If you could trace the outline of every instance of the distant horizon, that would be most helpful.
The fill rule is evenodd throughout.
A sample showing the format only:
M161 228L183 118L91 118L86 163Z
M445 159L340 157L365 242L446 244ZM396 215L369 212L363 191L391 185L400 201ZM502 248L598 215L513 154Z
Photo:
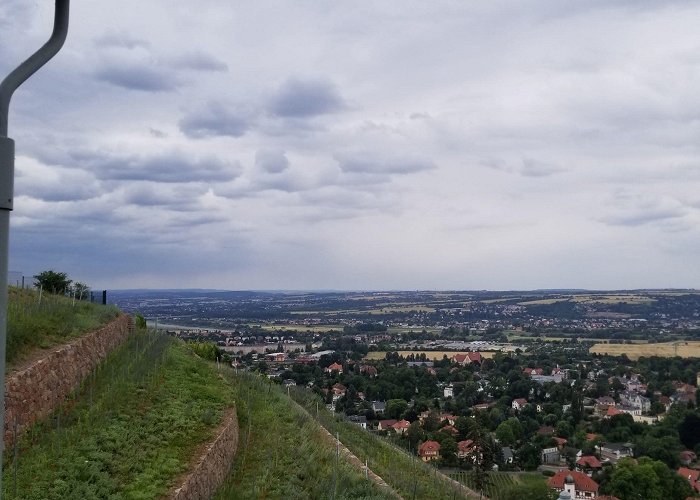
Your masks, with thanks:
M138 292L142 291L155 292L230 292L273 293L294 293L298 292L309 293L373 293L384 292L388 293L405 292L413 292L417 293L424 292L493 292L497 293L520 292L572 293L627 292L662 291L682 291L697 292L697 288L683 288L670 287L666 288L626 288L604 289L562 288L512 289L409 289L230 289L208 288L126 288L122 289L106 288L107 291L118 292Z

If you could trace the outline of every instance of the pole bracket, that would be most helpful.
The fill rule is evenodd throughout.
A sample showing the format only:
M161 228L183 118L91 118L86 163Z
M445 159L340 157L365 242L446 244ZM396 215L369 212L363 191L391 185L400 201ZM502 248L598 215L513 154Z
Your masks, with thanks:
M5 137L0 137L0 209L9 211L13 210L14 171L15 159L15 145L12 139Z

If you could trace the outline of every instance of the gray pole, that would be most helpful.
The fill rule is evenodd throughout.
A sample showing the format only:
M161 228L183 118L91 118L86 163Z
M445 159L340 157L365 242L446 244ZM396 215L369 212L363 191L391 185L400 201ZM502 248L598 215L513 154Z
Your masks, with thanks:
M66 38L68 27L70 0L56 0L53 32L49 40L38 50L8 75L0 84L0 427L3 439L0 439L0 499L2 495L2 456L4 451L5 405L5 368L7 325L8 276L9 242L9 230L10 212L13 208L14 162L14 141L8 137L8 118L10 101L15 90L55 55L61 48Z

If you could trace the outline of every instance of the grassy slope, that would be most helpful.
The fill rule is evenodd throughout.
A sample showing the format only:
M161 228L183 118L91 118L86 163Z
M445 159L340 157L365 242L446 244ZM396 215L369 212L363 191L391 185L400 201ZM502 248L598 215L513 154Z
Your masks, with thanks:
M404 451L353 424L332 415L318 397L306 389L296 388L289 392L295 400L309 411L312 415L316 415L317 401L319 422L334 435L338 434L341 442L361 460L367 460L371 469L380 476L401 495L405 498L419 498L442 499L465 498L466 494L456 489L436 474L436 469L429 465L424 464Z
M6 454L3 483L4 498L39 499L86 499L156 498L166 492L174 478L185 470L198 446L210 439L226 408L231 405L229 384L220 377L213 366L194 356L184 344L162 335L138 333L114 352L84 384L80 391L48 420L32 428L20 443L17 462L13 458L13 449Z
M242 373L234 377L234 392L241 431L238 452L232 472L216 498L220 500L229 499L299 499L320 498L353 499L388 498L374 484L370 482L358 471L342 461L336 461L335 447L325 440L318 425L283 393L279 387L255 375Z
M21 361L22 357L35 348L45 348L64 342L68 339L96 329L114 319L118 314L118 310L114 307L98 305L83 301L73 301L69 298L48 294L42 294L41 299L36 291L9 287L8 314L7 359L8 364Z

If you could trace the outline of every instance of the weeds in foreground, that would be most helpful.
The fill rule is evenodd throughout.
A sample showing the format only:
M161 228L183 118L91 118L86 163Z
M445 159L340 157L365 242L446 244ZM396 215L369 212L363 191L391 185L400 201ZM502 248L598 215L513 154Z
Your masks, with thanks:
M66 297L46 293L40 294L33 290L9 287L6 359L8 363L13 363L34 348L45 348L63 342L67 339L99 328L118 316L119 312L116 307L99 305L84 301L74 301Z
M446 477L439 473L435 467L423 463L416 457L386 440L374 435L355 424L346 421L330 412L317 395L305 388L297 387L290 390L290 395L325 427L331 434L339 436L341 442L361 460L366 461L371 469L381 477L405 499L439 499L472 498L465 489L453 483Z
M317 423L287 397L278 386L256 375L243 372L233 377L234 393L240 427L239 444L235 463L228 479L215 498L219 500L263 498L268 499L378 499L390 498L360 472L338 457L335 446L325 438Z
M230 388L213 366L194 356L184 344L164 335L140 332L133 335L87 378L80 389L58 410L49 418L31 428L19 442L17 450L6 450L3 483L3 499L84 499L156 498L165 493L175 477L185 469L198 446L210 439L230 401Z

